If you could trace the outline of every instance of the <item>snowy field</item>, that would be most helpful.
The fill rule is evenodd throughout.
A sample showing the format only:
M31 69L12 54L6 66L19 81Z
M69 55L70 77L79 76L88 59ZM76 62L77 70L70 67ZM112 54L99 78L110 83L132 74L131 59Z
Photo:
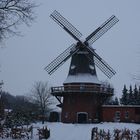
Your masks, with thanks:
M91 129L94 127L98 127L99 129L103 129L107 131L108 129L112 131L116 128L118 129L122 129L126 128L134 131L138 129L140 129L140 124L124 123L108 123L92 124L71 124L55 123L47 123L48 128L51 130L51 135L49 139L47 140L90 140L91 138ZM36 124L33 126L37 126L41 124Z
M106 132L109 128L110 131L112 131L116 128L118 129L122 129L126 128L134 131L138 129L140 129L140 124L124 123L108 123L90 124L72 124L54 123L47 123L43 125L46 126L46 124L49 130L50 128L50 134L51 132L50 138L47 140L91 140L91 129L94 127L98 127L100 129L104 129ZM35 123L37 124L33 124L34 129L33 134L34 132L33 139L34 140L39 140L38 137L37 132L37 128L41 128L44 126L40 123ZM5 139L8 140L12 140L10 139Z

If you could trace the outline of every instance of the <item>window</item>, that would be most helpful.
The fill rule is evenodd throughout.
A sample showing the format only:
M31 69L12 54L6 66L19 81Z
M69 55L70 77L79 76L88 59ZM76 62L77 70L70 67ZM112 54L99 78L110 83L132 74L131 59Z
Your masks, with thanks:
M80 84L80 91L86 90L85 89L85 84Z
M125 119L128 119L129 117L129 111L126 111L125 114Z
M69 114L67 111L65 114L65 118L68 118Z
M121 115L120 111L116 111L115 114L115 121L120 121L120 113Z

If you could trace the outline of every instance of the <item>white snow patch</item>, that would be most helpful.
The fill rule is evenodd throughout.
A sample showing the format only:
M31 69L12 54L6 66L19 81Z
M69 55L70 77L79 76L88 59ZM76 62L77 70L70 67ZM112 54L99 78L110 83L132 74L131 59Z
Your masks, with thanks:
M112 133L114 129L119 129L121 130L126 128L132 131L137 131L135 130L140 129L140 125L139 124L129 123L111 123L113 122L107 123L107 122L96 124L73 124L55 123L48 123L48 122L43 125L40 123L33 124L33 129L34 127L33 134L33 140L38 140L37 129L39 128L43 128L43 126L47 126L48 129L50 129L50 138L47 139L50 140L90 140L91 138L91 131L93 127L98 127L98 129L104 129L106 131L110 130L111 134ZM13 140L11 139L4 139L7 140Z
M73 64L71 67L72 70L76 68L75 64L74 66Z
M89 68L92 70L96 69L93 67L95 66L90 65L89 64Z
M101 83L98 79L96 75L87 74L81 73L74 75L68 75L68 76L64 82L64 84L73 83L90 83L101 84Z
M56 123L47 123L47 127L50 129L50 133L51 135L49 139L47 140L90 140L91 138L91 131L93 127L98 127L100 129L104 129L106 131L110 130L110 132L114 132L112 131L116 128L117 129L123 130L122 129L128 128L127 129L135 131L135 130L140 129L140 125L139 124L127 123L110 123L104 122L106 123L92 124L72 124Z
M77 54L90 54L86 51L78 51Z

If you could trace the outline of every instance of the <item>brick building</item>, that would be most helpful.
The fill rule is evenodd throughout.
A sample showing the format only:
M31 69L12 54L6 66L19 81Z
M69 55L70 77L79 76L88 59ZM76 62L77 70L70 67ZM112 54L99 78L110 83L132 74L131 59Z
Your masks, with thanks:
M140 123L140 106L130 105L125 105L121 106L117 105L103 105L102 108L102 121L107 122L132 122Z

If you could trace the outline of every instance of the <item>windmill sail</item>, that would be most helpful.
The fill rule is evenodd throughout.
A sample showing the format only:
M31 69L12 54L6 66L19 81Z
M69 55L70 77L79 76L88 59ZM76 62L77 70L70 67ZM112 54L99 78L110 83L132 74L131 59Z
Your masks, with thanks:
M106 67L105 63L103 63L100 61L95 57L94 61L96 66L106 75L109 79L112 78L113 74L114 76L116 72L115 72L109 71L111 70L107 68L109 67ZM102 61L104 61L103 58ZM107 63L106 62L106 64L107 64Z
M89 45L91 45L105 33L119 21L113 14L108 20L107 20L99 27L87 37L85 43L88 42Z
M60 66L64 64L65 60L66 61L74 54L80 49L75 47L77 45L73 44L68 48L55 59L48 65L45 67L45 69L50 75L57 70Z
M58 12L55 10L50 16L57 24L58 22L58 26L59 25L67 32L75 39L78 41L80 41L79 38L83 35L79 32L81 31L79 31L69 22Z
M114 75L116 74L115 70L108 65L106 61L105 63L105 60L104 60L91 48L87 46L87 50L93 53L94 57L94 61L96 66L109 78L110 78Z

